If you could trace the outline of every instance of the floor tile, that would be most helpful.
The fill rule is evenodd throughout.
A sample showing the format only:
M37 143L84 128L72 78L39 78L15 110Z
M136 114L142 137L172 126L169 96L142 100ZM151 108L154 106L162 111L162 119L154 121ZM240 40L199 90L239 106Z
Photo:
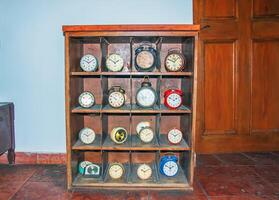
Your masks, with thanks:
M0 182L3 182L11 180L16 181L24 181L31 177L38 169L39 168L34 165L0 165L0 174L1 174L0 178Z
M279 156L276 155L271 153L247 153L243 154L250 158L254 160L256 165L278 165L279 163Z
M191 192L175 191L150 191L150 195L149 199L152 200L186 200L184 199L191 200L207 200L207 198L205 195L199 194L200 195L193 193L195 192Z
M197 155L197 166L200 167L198 166L203 166L222 165L222 162L219 160L213 155L207 155L199 154L201 155Z
M217 157L225 163L225 164L230 165L253 165L256 163L251 159L250 159L243 154L239 153L234 153L236 154L217 154L216 157Z
M6 200L12 197L20 188L24 183L23 181L19 182L13 181L1 181L0 184L0 200Z
M49 182L26 182L23 186L12 198L12 200L63 200L70 199L71 195L71 193L66 192L66 188L65 184Z
M259 166L255 166L255 171L262 177L266 180L271 183L278 183L279 185L279 165L270 165L272 166L265 165L261 165Z
M138 200L148 200L148 191L126 191L108 190L93 190L89 191L73 191L71 199L74 200L98 200L102 199L103 200L120 200L125 199Z
M64 165L46 165L40 170L36 171L28 181L41 182L61 182L65 183L66 181L66 166Z

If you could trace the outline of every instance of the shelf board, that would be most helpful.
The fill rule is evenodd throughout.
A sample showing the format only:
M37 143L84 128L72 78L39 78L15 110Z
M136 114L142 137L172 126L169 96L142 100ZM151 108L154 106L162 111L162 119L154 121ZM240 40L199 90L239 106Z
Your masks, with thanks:
M82 72L71 72L69 73L73 76L102 76L100 75L107 76L133 76L131 77L140 76L177 76L181 77L186 76L191 76L194 74L191 72L138 72L134 71L130 72L93 72L86 72L80 71Z
M170 144L167 138L167 134L160 134L159 137L160 149L163 150L168 150L172 151L179 150L190 150L190 147L189 146L184 139L183 137L182 141L178 144L177 145L173 144Z
M158 150L160 146L159 145L158 140L156 136L155 134L155 136L151 142L149 143L145 143L141 141L138 135L134 134L132 134L132 144L131 149L134 150L142 150L146 151L149 150Z
M96 134L96 137L93 143L91 144L85 144L83 143L79 140L76 141L76 142L72 147L73 150L101 150L101 134Z
M84 108L80 106L78 106L73 109L72 108L72 113L100 113L101 111L101 107L103 106L99 105L95 105L89 108Z
M120 144L117 144L111 140L110 135L108 134L102 146L102 150L130 150L131 144L131 137L129 134L127 139L124 143Z
M101 111L103 113L130 113L131 107L131 105L129 104L127 104L125 105L120 108L114 108L109 105L105 105Z
M191 113L191 110L187 107L183 105L176 109L171 109L167 108L164 104L161 104L160 108L160 110L161 108L160 113L177 113L175 114L180 113Z
M131 114L132 113L160 113L160 109L158 105L156 105L152 108L142 108L135 104L132 104Z

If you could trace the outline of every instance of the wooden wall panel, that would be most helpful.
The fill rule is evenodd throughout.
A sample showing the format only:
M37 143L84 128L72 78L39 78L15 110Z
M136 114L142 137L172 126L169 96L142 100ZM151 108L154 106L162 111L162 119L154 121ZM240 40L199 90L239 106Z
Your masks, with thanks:
M270 131L278 131L279 125L279 119L278 121L279 113L279 88L278 84L279 76L279 40L277 41L264 41L254 42L253 46L253 50L252 79L252 117L251 128L252 132L259 132L264 133Z
M204 134L223 134L227 131L232 131L234 128L234 68L234 42L227 42L219 43L213 42L215 43L206 43L204 49L205 59L204 63L205 75L205 81L204 98L206 99L205 104L205 130Z
M278 0L253 0L253 9L254 17L269 16L279 16L279 5Z
M232 18L236 17L236 0L204 0L205 6L204 13L204 17L207 18ZM216 12L217 11L219 12Z

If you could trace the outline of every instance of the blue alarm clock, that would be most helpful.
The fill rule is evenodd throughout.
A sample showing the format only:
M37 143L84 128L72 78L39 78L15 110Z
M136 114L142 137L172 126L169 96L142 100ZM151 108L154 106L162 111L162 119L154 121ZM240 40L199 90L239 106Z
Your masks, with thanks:
M153 48L151 43L149 42L142 42L142 43L135 51L135 67L137 71L148 72L152 72L156 65L156 60L157 54L156 50Z
M178 160L177 156L173 155L163 155L160 161L160 167L159 165L160 173L162 174L169 177L173 177L177 175L179 169L178 164L177 165Z

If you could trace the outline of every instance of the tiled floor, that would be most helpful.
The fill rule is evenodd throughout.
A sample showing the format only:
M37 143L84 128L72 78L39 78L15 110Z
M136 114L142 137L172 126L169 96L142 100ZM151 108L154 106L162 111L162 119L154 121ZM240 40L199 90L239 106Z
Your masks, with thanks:
M105 191L96 190L92 191L67 192L65 186L66 182L65 173L65 166L61 165L16 165L12 167L7 165L0 165L0 200L12 199L15 200L47 200L80 199L84 200L119 199L127 199L131 200L135 199L146 200L161 199L159 200L192 199L229 200L249 200L270 199L272 200L279 199L279 152L273 152L271 153L219 154L217 155L202 155L198 156L194 188L194 192L190 193L174 191L173 192L153 191Z

